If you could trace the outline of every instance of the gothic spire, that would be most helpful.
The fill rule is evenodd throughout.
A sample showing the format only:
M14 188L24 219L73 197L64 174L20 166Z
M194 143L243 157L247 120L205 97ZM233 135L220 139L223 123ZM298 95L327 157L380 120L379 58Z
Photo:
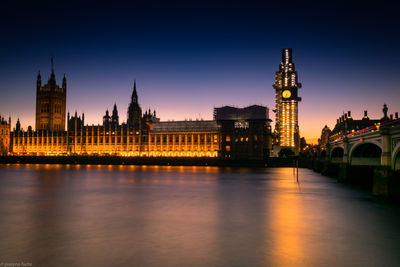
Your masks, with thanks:
M54 66L53 57L51 57L51 72L54 73Z
M41 86L41 80L40 69L37 77L37 90L39 90Z
M131 99L132 103L138 103L138 98L136 88L136 78L134 81L134 86L132 95Z
M118 112L116 102L113 107L113 109L112 114L114 120L115 117L115 120L118 116Z
M53 57L51 57L51 75L49 81L50 85L53 87L55 87L56 83L56 79L55 77L54 70Z
M64 74L62 84L62 86L65 90L67 86L65 72Z

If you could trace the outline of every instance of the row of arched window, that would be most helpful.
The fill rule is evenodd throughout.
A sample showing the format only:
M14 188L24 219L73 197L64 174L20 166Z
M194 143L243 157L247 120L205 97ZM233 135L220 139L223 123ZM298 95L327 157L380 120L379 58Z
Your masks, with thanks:
M50 112L50 104L48 103L42 103L41 106L41 112ZM55 104L54 107L54 112L57 113L62 113L62 106L59 104Z

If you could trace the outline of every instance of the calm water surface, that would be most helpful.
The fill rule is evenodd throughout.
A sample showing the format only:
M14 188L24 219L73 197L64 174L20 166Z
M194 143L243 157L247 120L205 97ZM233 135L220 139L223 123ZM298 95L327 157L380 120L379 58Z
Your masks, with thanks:
M288 168L260 169L235 169L210 167L82 166L42 165L0 165L0 262L29 262L36 266L400 266L400 210L397 206L371 198L368 193L354 190L306 169L299 169L300 184L296 183L292 170Z

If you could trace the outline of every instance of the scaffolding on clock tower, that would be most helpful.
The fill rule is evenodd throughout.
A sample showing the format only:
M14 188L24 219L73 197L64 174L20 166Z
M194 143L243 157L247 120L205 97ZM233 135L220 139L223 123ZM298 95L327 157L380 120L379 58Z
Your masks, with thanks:
M298 77L292 58L292 48L284 48L282 51L282 61L279 66L279 71L276 72L275 77L275 83L273 87L275 91L276 106L275 113L275 128L274 135L275 137L273 151L274 156L279 156L284 150L291 151L297 156L299 152L300 142L298 120L298 102L302 100L298 95L298 89L301 88L301 83L298 82Z

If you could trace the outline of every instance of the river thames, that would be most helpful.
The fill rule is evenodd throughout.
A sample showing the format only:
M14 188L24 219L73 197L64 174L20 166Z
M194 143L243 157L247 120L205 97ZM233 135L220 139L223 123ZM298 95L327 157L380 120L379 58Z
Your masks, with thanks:
M400 266L400 210L399 206L374 198L367 192L350 188L331 179L307 169L300 169L298 184L291 168L250 169L238 168L196 167L46 165L0 165L0 263L29 263L33 266Z

